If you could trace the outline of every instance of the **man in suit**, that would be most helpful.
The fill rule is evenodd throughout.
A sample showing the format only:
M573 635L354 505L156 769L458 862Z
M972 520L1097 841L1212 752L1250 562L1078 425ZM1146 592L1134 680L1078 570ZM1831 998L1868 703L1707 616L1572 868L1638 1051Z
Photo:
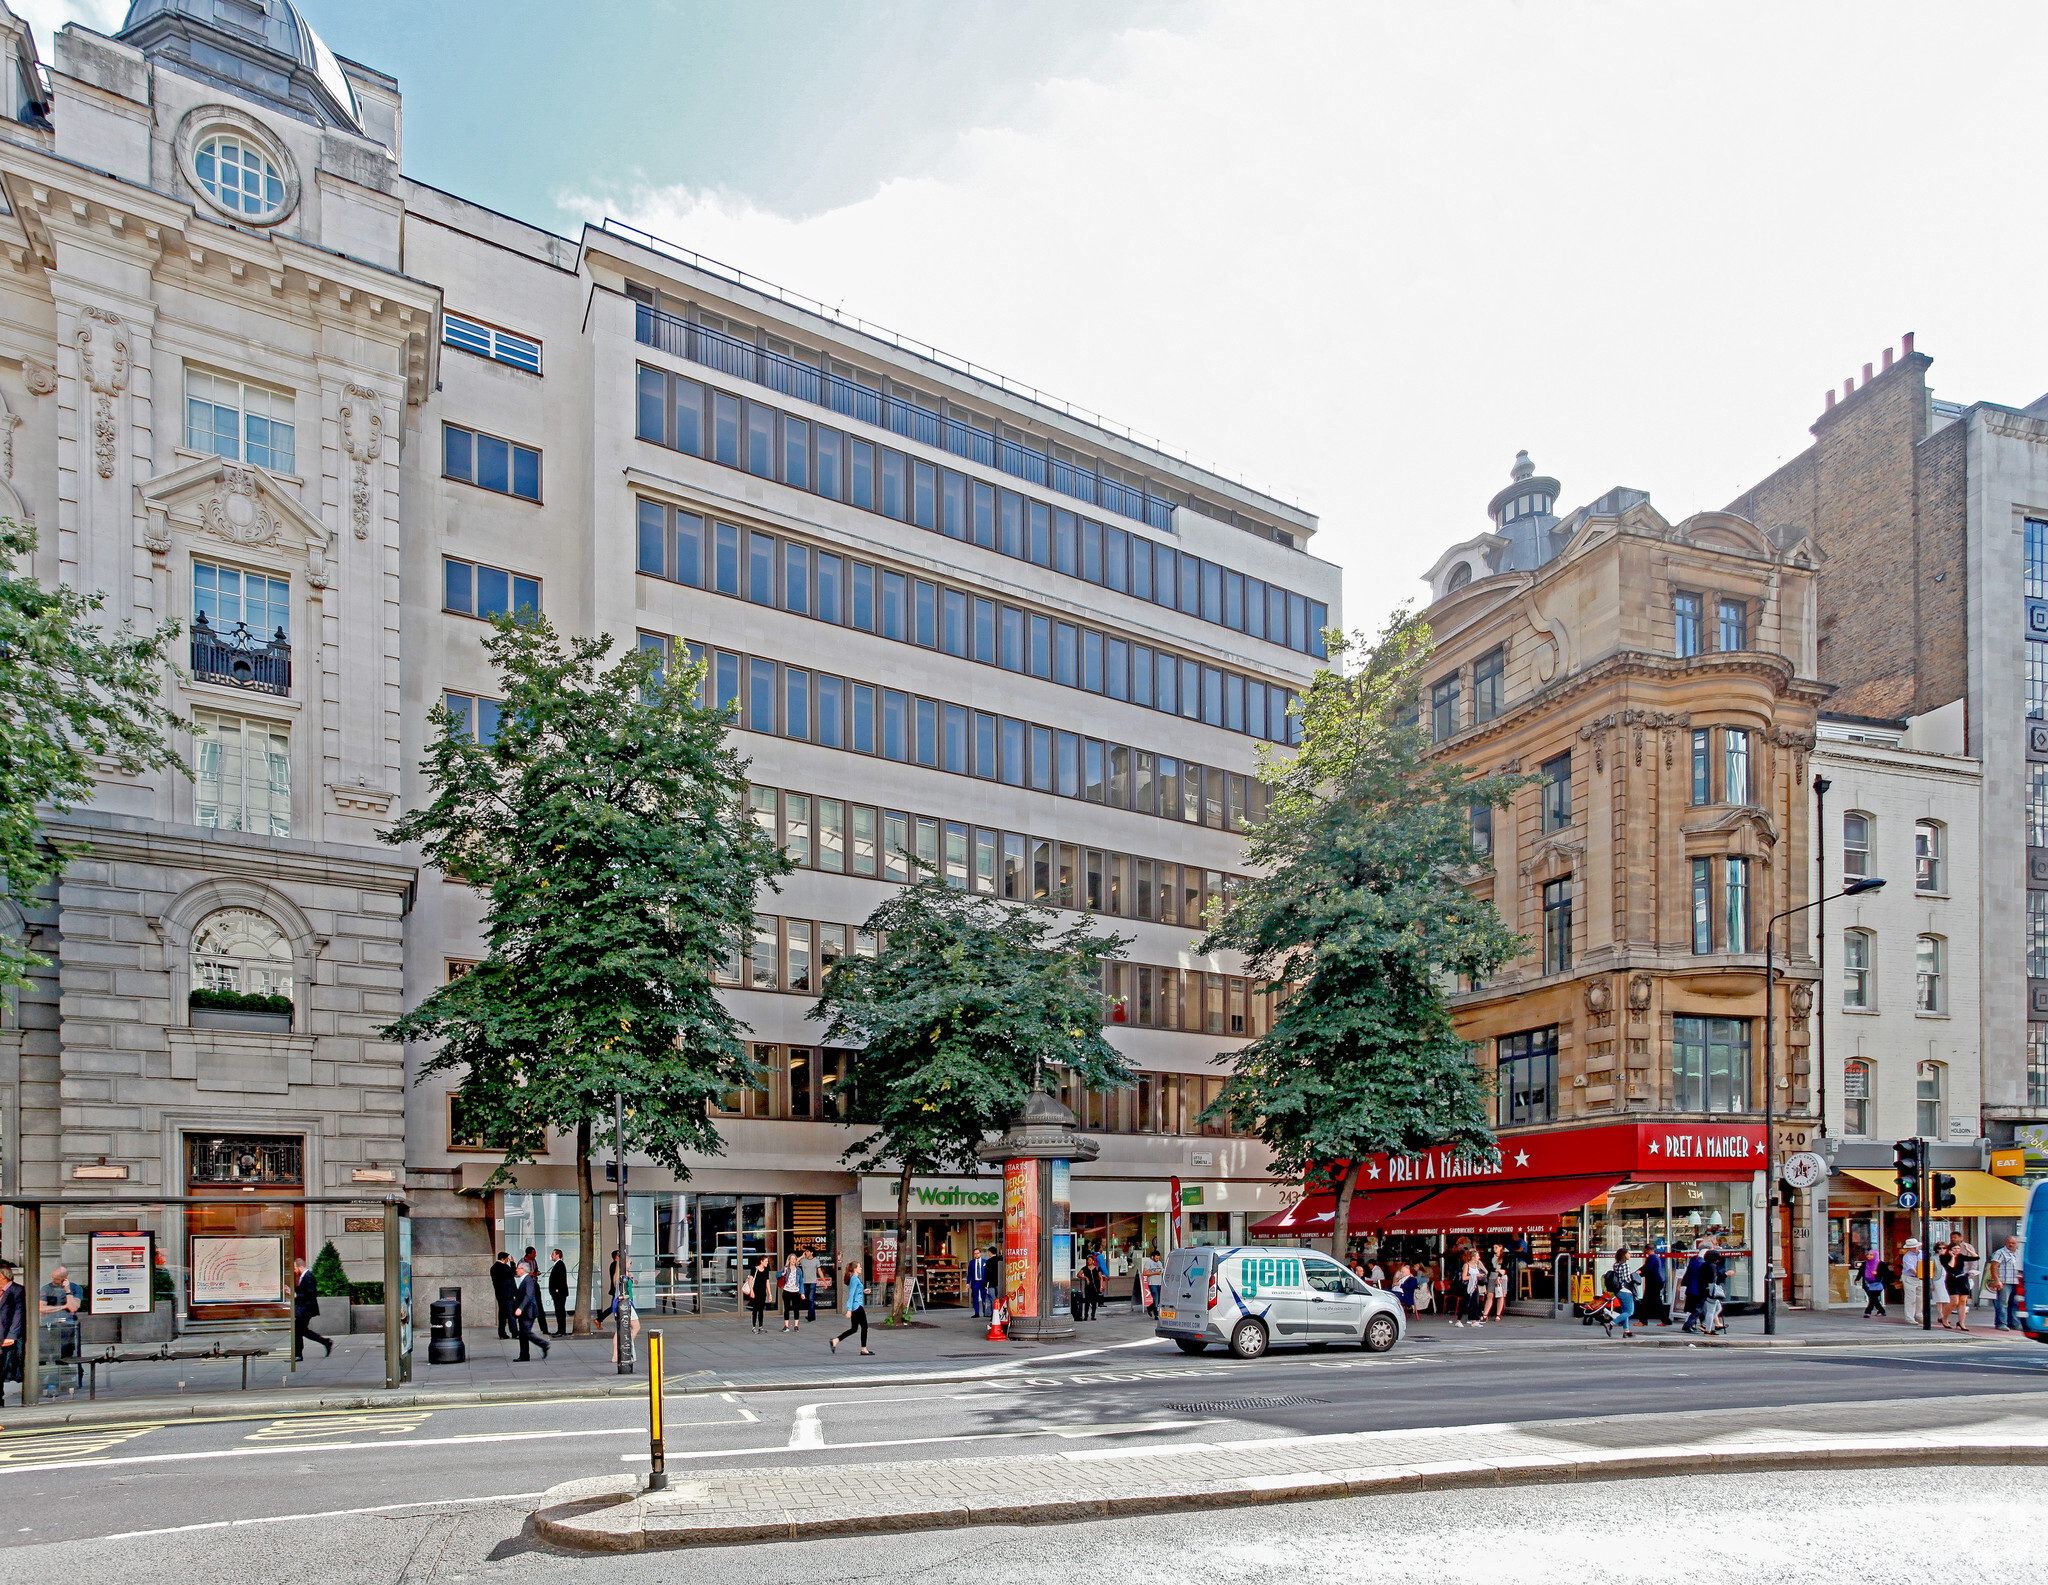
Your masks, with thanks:
M26 1320L26 1288L15 1279L14 1267L0 1261L0 1403L4 1403L4 1387L8 1380L23 1382L21 1403L28 1403L28 1391L24 1378Z
M559 1337L567 1333L566 1311L570 1290L570 1284L567 1267L560 1247L552 1250L552 1264L549 1270L547 1288L554 1307L556 1320L555 1335Z
M321 1341L326 1351L325 1357L332 1355L332 1341L312 1329L311 1322L318 1319L320 1304L314 1277L303 1257L294 1259L295 1282L293 1351L295 1360L304 1359L304 1340Z
M530 1362L530 1345L538 1343L544 1359L549 1355L544 1329L538 1336L532 1328L541 1320L541 1302L536 1273L532 1266L523 1261L516 1268L516 1281L514 1309L520 1346L518 1362Z
M508 1252L500 1251L490 1271L498 1312L498 1337L509 1340L517 1335L514 1313L515 1307L516 1279L515 1271Z
M973 1317L980 1317L987 1292L988 1259L984 1250L976 1248L968 1265L968 1273Z

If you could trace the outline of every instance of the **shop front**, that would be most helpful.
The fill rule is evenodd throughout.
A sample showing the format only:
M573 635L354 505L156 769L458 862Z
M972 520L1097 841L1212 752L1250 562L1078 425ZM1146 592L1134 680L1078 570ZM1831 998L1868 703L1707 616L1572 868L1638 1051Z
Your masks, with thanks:
M976 1251L988 1252L993 1260L1002 1243L1002 1178L998 1173L979 1176L912 1178L909 1209L920 1296L927 1307L965 1307L970 1303L969 1266ZM880 1283L889 1282L902 1264L897 1247L899 1178L874 1174L862 1179L861 1194L869 1273Z
M1441 1278L1451 1254L1464 1244L1503 1244L1513 1268L1514 1299L1541 1302L1566 1296L1558 1285L1572 1276L1597 1276L1623 1249L1635 1256L1660 1245L1670 1254L1687 1254L1710 1239L1728 1260L1730 1303L1753 1302L1761 1290L1761 1250L1755 1246L1766 1138L1760 1124L1632 1123L1502 1136L1497 1157L1474 1157L1447 1148L1418 1155L1368 1157L1349 1219L1347 1250L1390 1269L1395 1261L1425 1267ZM1335 1195L1323 1191L1253 1225L1253 1237L1310 1240L1336 1248Z
M1844 1166L1831 1177L1828 1192L1829 1298L1838 1305L1864 1302L1856 1274L1864 1257L1875 1250L1889 1267L1894 1278L1888 1295L1895 1301L1903 1297L1904 1248L1908 1239L1925 1239L1930 1250L1960 1236L1979 1252L1979 1277L1987 1270L1992 1247L2025 1216L2028 1186L1976 1170L1943 1167L1955 1181L1956 1204L1928 1217L1928 1231L1923 1234L1919 1210L1901 1210L1896 1199L1896 1174L1893 1170Z

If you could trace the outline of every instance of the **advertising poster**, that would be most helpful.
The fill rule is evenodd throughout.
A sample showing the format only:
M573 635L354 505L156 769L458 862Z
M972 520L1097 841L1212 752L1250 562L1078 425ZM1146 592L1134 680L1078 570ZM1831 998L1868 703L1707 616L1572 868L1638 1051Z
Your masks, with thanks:
M1005 1164L1004 1203L1004 1279L1006 1303L1012 1316L1032 1317L1038 1315L1039 1256L1041 1233L1039 1209L1039 1162L1034 1159L1011 1160Z
M871 1275L873 1285L878 1289L895 1280L897 1272L897 1236L893 1233L879 1233L869 1236L873 1269Z
M1071 1162L1065 1159L1054 1159L1047 1163L1050 1170L1052 1314L1056 1316L1072 1315L1071 1296L1074 1268L1074 1236L1071 1229Z
M281 1303L284 1299L284 1240L276 1236L194 1235L192 1239L192 1280L191 1299L194 1304L238 1304Z
M94 1315L150 1314L153 1234L145 1232L132 1233L94 1233L90 1235L90 1264L89 1309Z

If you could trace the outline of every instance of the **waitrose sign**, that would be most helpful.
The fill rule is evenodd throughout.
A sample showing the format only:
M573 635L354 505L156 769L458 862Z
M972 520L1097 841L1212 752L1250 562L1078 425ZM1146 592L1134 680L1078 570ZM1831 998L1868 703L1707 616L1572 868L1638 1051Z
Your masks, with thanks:
M913 1216L995 1218L1002 1214L1002 1184L999 1178L912 1178L909 1207ZM897 1207L899 1180L893 1177L871 1176L862 1179L862 1209L865 1214L893 1214Z

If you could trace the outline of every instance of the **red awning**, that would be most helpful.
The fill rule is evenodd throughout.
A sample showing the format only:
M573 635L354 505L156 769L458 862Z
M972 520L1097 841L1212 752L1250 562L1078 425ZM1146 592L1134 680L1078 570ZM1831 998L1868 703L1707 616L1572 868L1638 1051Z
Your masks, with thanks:
M1512 1231L1556 1225L1562 1213L1576 1211L1624 1179L1618 1174L1572 1178L1491 1182L1440 1188L1381 1226L1390 1231Z
M1247 1230L1247 1236L1272 1237L1328 1237L1333 1235L1336 1197L1332 1192L1306 1196L1291 1207L1260 1220ZM1398 1190L1355 1193L1350 1208L1350 1232L1382 1227L1393 1217L1427 1193L1416 1186Z

